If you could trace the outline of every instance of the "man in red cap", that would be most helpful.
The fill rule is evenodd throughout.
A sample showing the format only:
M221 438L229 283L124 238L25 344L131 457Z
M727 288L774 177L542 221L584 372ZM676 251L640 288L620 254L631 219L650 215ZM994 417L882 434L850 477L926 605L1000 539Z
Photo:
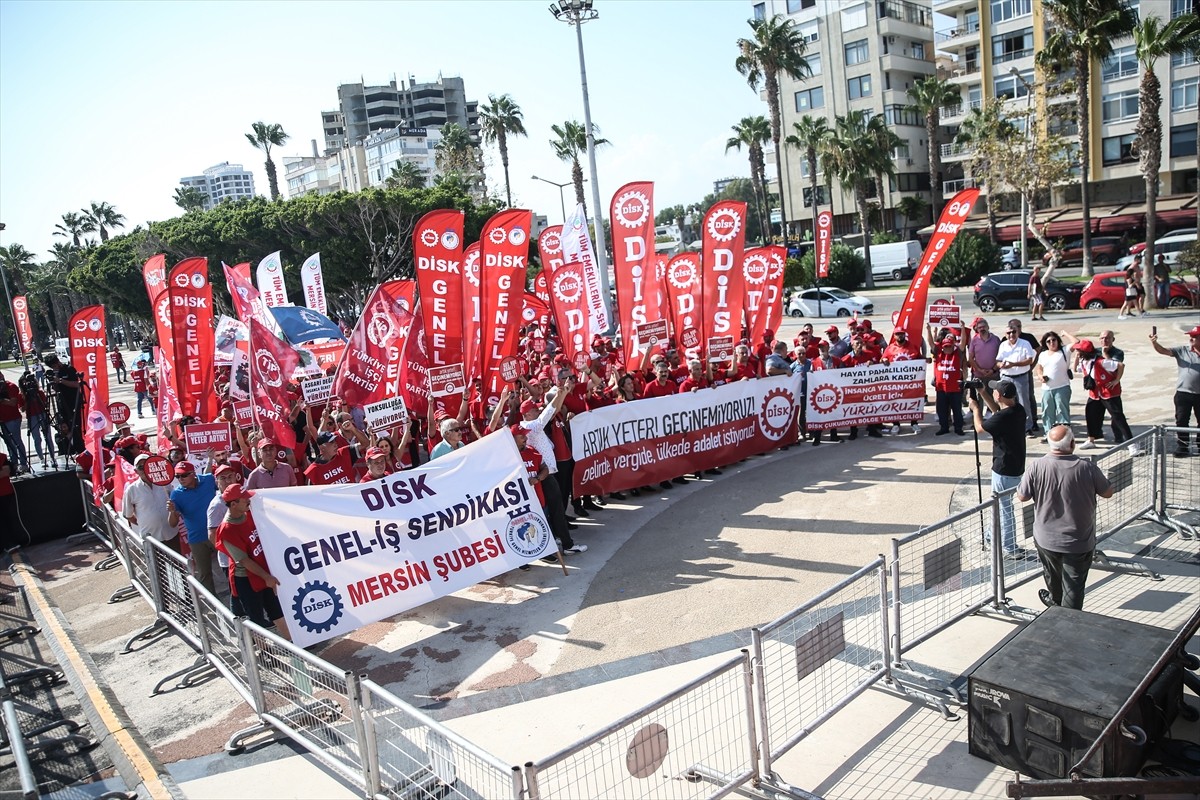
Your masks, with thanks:
M366 451L365 458L367 469L359 482L367 482L383 478L389 473L387 461L387 452L381 448L377 447L371 447Z
M518 424L526 433L528 445L538 452L551 479L541 483L548 522L555 536L560 540L565 553L585 553L588 546L575 543L570 534L570 524L566 518L566 503L556 476L558 468L553 441L547 431L547 426L551 425L562 406L568 393L574 389L575 376L563 370L554 398L543 409L533 400L525 400L519 409L523 420Z
M1190 454L1189 434L1185 432L1193 415L1200 427L1200 324L1187 331L1190 345L1166 348L1159 344L1156 331L1148 335L1152 345L1157 353L1175 358L1178 369L1176 387L1174 398L1175 414L1175 426L1181 429L1178 433L1174 455L1177 459L1186 457ZM1197 434L1197 444L1200 445L1200 434Z
M191 551L191 566L193 574L209 592L216 595L212 570L213 544L210 540L207 522L207 509L216 493L216 483L213 474L198 475L193 465L186 460L175 464L174 472L179 484L171 493L168 505L168 525L177 526L182 518Z
M871 320L867 319L862 319L859 325L859 331L864 340L866 347L881 353L885 350L887 343L882 334L874 330Z
M278 460L281 451L277 443L272 438L262 438L256 444L255 449L257 453L258 465L250 472L244 484L248 490L288 487L297 485L296 473L290 464Z
M960 436L964 435L962 408L963 353L956 337L951 333L944 337L941 341L933 362L934 377L933 381L936 393L936 410L939 426L934 435L945 435L949 433L951 420L953 418L954 432Z
M250 513L250 500L255 492L245 490L240 483L234 483L225 489L221 496L227 507L224 519L216 531L216 547L229 558L229 578L232 591L238 600L243 613L252 622L286 639L291 640L282 609L274 590L279 584L278 579L271 575L254 521Z
M851 348L850 343L848 338L841 338L837 325L831 325L826 328L825 332L829 346L830 356L834 359L840 359L849 354Z

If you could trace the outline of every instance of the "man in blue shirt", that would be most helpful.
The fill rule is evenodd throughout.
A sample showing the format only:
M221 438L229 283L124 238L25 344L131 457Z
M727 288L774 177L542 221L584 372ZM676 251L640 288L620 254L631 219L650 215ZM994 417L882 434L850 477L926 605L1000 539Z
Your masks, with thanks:
M191 566L193 574L209 592L216 596L212 564L215 551L214 544L209 538L207 510L216 493L215 479L211 474L197 475L191 462L181 461L175 465L174 471L180 485L171 492L168 507L168 525L176 526L181 518L184 523L191 555Z

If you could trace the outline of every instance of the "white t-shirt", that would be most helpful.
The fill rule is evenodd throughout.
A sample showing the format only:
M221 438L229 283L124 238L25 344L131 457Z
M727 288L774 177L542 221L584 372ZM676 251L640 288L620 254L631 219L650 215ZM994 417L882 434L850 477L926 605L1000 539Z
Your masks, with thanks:
M1069 364L1063 351L1054 351L1047 349L1038 354L1037 364L1041 367L1046 380L1041 385L1046 388L1057 389L1068 385L1070 381L1068 377Z
M125 488L123 514L128 519L136 518L137 522L133 526L138 533L151 536L160 541L167 541L176 537L179 532L178 527L168 525L168 513L166 505L169 498L170 486L159 486L140 479Z
M1035 354L1033 348L1025 341L1018 338L1015 342L1011 342L1005 337L1002 341L997 354L997 363L1008 361L1031 361L1030 365L1004 368L1000 369L1001 377L1009 377L1029 373Z

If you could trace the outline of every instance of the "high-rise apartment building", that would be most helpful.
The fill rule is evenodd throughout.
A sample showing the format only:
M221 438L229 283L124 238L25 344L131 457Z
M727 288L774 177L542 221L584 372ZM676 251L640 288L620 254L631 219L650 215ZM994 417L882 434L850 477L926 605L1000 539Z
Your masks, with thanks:
M450 122L457 123L468 130L473 140L479 141L478 101L467 100L462 77L440 78L435 82L418 83L411 76L407 82L402 81L398 87L395 79L383 86L367 86L362 83L343 84L338 87L338 109L322 112L322 124L327 155L345 146L364 142L370 135L400 127L423 128L438 128Z
M252 198L255 193L252 173L244 169L242 165L224 162L204 170L203 175L180 178L181 186L196 188L204 194L205 200L204 210L208 210L220 203L232 200Z
M441 138L439 129L398 127L370 134L355 144L344 145L335 151L318 156L314 140L312 156L283 158L288 198L312 193L325 194L338 190L357 191L370 187L385 186L398 163L405 162L414 164L423 175L427 186L433 183L437 175L436 148Z

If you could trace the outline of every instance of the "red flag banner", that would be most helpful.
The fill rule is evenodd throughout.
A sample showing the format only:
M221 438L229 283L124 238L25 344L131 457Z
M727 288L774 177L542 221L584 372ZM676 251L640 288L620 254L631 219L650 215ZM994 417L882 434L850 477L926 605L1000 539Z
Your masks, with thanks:
M197 417L205 421L215 419L218 414L218 398L213 390L215 347L213 325L212 288L208 276L208 265L206 257L184 259L171 270L168 283L173 339L172 349L176 383L176 391L183 414Z
M588 334L588 303L582 264L577 261L555 266L549 279L549 284L556 324L563 350L572 363L576 363L577 355L582 354L586 358L590 349L590 338Z
M687 351L690 357L698 355L702 336L701 310L703 306L703 288L698 255L694 253L682 253L671 258L666 267L666 286L671 309L677 346Z
M249 322L251 351L250 362L250 392L258 425L263 429L264 433L283 447L291 449L297 446L295 434L288 420L289 414L288 382L300 359L293 348L255 318Z
M743 260L743 273L745 289L745 311L752 344L761 341L765 330L777 331L782 318L782 293L785 264L785 248L779 244L748 250Z
M371 294L343 352L333 386L333 394L351 406L361 406L401 394L400 363L413 318L415 283L409 279L382 283Z
M463 365L463 237L464 213L456 210L437 210L424 215L414 229L413 244L424 336L429 365L438 369Z
M489 404L497 401L504 382L498 373L501 360L517 355L529 243L531 212L527 210L509 209L493 215L483 227L480 243L481 259L481 330L480 374L484 382L484 396Z
M479 352L481 308L480 283L480 243L476 242L468 246L464 251L463 261L462 302L462 314L464 377L468 385L472 385L474 380L479 377Z
M410 332L407 336L397 365L402 396L409 414L426 417L430 400L428 339L425 335L425 326L424 321L425 307L423 303L416 306ZM461 386L459 391L444 399L442 404L449 414L451 407L455 417L459 410L459 398L453 395L461 393Z
M172 354L171 345L172 332L171 327L170 304L167 289L165 255L159 254L148 259L143 266L143 277L155 325L155 332L159 347L163 348L169 358Z
M532 289L534 295L545 304L549 304L550 301L549 296L548 279L547 272L544 266L534 277Z
M12 308L20 352L27 353L34 350L34 340L27 298L20 294L12 298Z
M547 330L551 315L549 305L532 292L526 291L524 295L524 302L522 312L522 324L526 326L533 325L543 331Z
M241 321L248 324L250 318L256 318L264 325L273 330L276 324L268 311L259 291L253 286L248 277L249 263L244 263L231 267L223 263L222 266L235 312Z
M72 366L81 373L81 382L89 386L95 383L94 395L98 395L98 407L103 413L107 424L109 388L105 310L102 305L93 305L81 309L72 316L69 323L69 336Z
M632 368L641 362L645 347L638 341L637 328L648 321L656 321L662 317L661 309L657 307L657 292L655 288L654 261L655 228L653 210L653 182L634 182L623 185L615 194L610 204L613 242L613 268L616 285L620 330L628 367Z
M831 255L832 239L832 213L827 210L818 212L816 224L816 235L814 253L816 277L819 279L828 278Z
M176 393L172 362L164 348L158 347L154 355L159 371L158 385L159 395L156 410L156 419L157 429L156 446L160 454L166 454L171 449L172 443L166 432L171 431L172 422L182 414Z
M903 329L907 331L910 343L921 341L929 284L936 267L966 220L978 200L979 188L967 188L957 193L945 204L934 233L924 251L918 268L912 279L911 283L895 322L894 329Z
M103 505L104 485L104 453L102 438L109 426L107 414L107 390L101 388L95 379L85 379L89 390L85 423L86 427L84 433L86 450L92 455L91 476L94 504L99 507Z
M703 259L704 305L702 334L705 338L731 336L736 340L741 338L741 322L744 287L741 271L745 236L746 203L734 201L722 201L713 205L705 215L702 238Z
M544 276L545 290L549 293L548 282L556 267L564 263L562 251L561 225L554 225L544 229L538 238L538 248L542 269L539 275ZM535 291L537 291L537 281L535 277Z

